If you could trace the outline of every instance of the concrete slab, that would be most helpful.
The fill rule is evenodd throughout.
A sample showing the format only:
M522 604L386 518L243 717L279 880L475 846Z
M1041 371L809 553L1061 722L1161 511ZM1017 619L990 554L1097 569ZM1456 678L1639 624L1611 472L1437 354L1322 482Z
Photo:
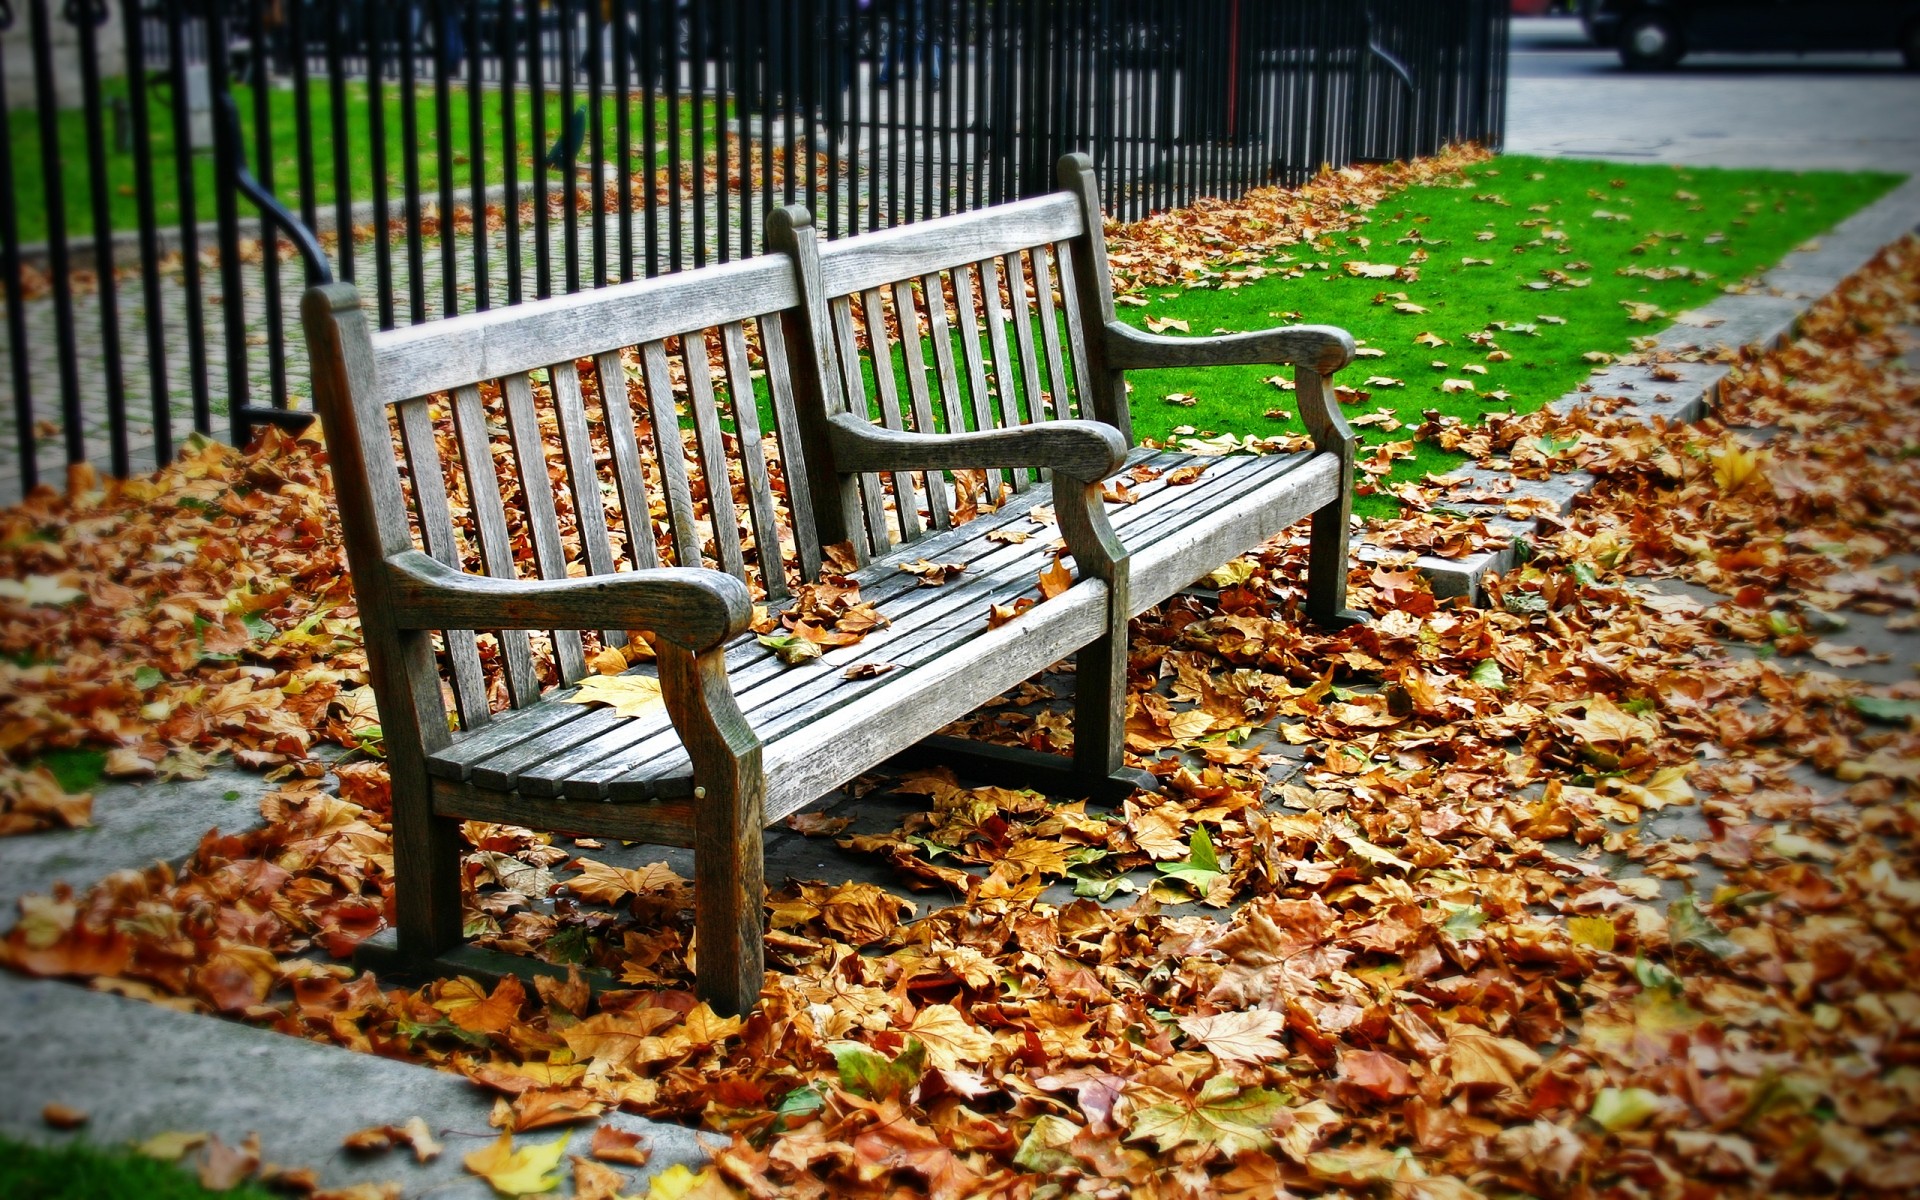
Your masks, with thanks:
M487 1123L492 1097L459 1076L52 981L30 980L0 972L0 1134L29 1143L55 1145L82 1138L103 1147L138 1141L166 1131L209 1132L232 1146L257 1132L266 1161L317 1170L325 1187L341 1187L360 1182L399 1182L408 1196L432 1195L437 1200L483 1200L493 1194L486 1183L463 1170L461 1157L498 1135ZM372 1125L403 1123L416 1115L424 1119L447 1148L432 1164L418 1164L403 1150L363 1158L340 1149L346 1135ZM645 1171L627 1170L632 1179L679 1163L696 1168L708 1160L692 1130L617 1113L604 1122L649 1137L654 1155ZM91 1114L88 1124L75 1133L54 1132L40 1117L45 1104L58 1102ZM575 1125L571 1145L583 1154L596 1125ZM559 1132L543 1129L525 1140L545 1144Z

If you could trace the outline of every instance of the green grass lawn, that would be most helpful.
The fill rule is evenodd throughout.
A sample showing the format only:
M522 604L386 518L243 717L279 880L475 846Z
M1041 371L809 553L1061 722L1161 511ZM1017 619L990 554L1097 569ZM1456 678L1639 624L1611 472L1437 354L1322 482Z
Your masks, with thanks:
M1902 178L1894 175L1726 170L1505 157L1474 166L1460 183L1412 187L1385 200L1352 231L1296 247L1240 286L1156 290L1146 307L1122 307L1121 317L1139 326L1181 320L1193 336L1299 322L1344 326L1376 357L1359 357L1337 380L1356 391L1344 408L1350 420L1386 407L1403 426L1417 425L1428 408L1474 421L1487 410L1531 411L1576 388L1597 365L1588 354L1619 356L1687 310L1698 307L1890 190ZM1176 427L1259 436L1303 431L1291 396L1269 383L1271 367L1132 372L1135 434L1164 440ZM1398 480L1451 469L1460 458L1421 442L1391 478ZM1367 444L1407 439L1409 431L1376 425L1358 429ZM1399 503L1385 497L1362 497L1358 509L1368 515L1394 515ZM1409 268L1418 279L1384 275L1391 268ZM1167 401L1169 394L1192 398L1191 407Z
M418 138L414 150L424 196L436 196L443 156L463 201L471 188L469 120L465 88L450 89L451 140L443 146L438 136L433 88L417 89ZM30 105L7 113L20 237L26 243L47 238L47 201L38 116ZM84 112L75 108L58 114L60 174L69 237L88 236L93 225ZM298 213L298 148L295 96L291 89L276 87L267 91L274 191ZM165 92L149 93L157 219L164 225L179 220L179 178L171 116ZM369 133L373 106L364 80L347 84L345 109L349 162L349 194L353 200L372 199L374 175ZM134 154L112 149L111 117L103 117L107 142L107 175L111 227L117 231L138 229ZM311 93L317 205L334 202L334 112L328 89L317 82ZM402 135L402 88L390 80L381 90L386 142L386 176L397 214L406 165ZM501 117L501 93L490 89L483 94L484 179L490 183L503 181L506 122ZM515 93L515 146L522 188L527 185L533 159L532 108L523 87ZM214 218L213 158L209 149L192 155L194 205L198 221ZM255 102L252 88L236 87L250 164L259 172L255 138ZM559 95L546 95L543 154L566 129ZM646 105L637 97L629 103L629 142L637 147L647 142ZM607 159L616 158L616 104L611 96L601 106ZM690 148L693 105L683 98L679 104L683 145ZM666 143L669 103L656 101L657 140ZM700 109L710 153L716 107L710 99ZM127 93L124 77L104 82L106 104ZM583 139L580 161L587 161L589 142ZM635 171L642 169L643 159L635 152Z
M12 1200L100 1200L107 1197L146 1200L206 1200L215 1196L230 1200L266 1200L276 1194L250 1184L225 1192L212 1192L201 1186L197 1178L182 1167L138 1156L127 1150L107 1150L79 1142L52 1149L29 1146L0 1137L0 1196Z

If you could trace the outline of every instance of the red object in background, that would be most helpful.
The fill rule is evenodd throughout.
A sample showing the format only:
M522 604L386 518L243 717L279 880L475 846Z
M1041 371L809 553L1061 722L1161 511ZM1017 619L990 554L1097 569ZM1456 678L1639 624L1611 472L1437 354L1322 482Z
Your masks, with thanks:
M1511 10L1514 15L1535 16L1546 14L1552 6L1552 0L1512 0L1512 6Z

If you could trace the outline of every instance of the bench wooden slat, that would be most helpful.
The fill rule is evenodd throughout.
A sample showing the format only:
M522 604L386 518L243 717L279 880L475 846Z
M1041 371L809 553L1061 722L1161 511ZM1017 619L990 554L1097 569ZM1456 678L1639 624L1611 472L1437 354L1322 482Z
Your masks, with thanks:
M801 578L815 579L822 569L822 546L816 522L810 482L798 458L803 441L795 403L790 364L782 321L777 316L761 317L756 323L761 341L781 458L781 477L787 493L787 508Z
M754 313L779 311L799 304L798 286L790 266L776 255L746 260L695 273L666 276L462 316L457 322L434 322L373 334L380 402L388 405L413 397L447 391L478 380L497 379L542 368L557 360L590 358L609 351L666 338Z
M912 283L901 279L893 285L894 308L900 328L902 350L909 386L909 397L915 430L925 433L937 432L928 386L926 361L921 347L920 318L914 301ZM952 526L944 472L928 471L923 474L928 503L930 528L939 530Z
M1019 357L1027 422L1038 423L1047 420L1048 416L1043 403L1040 364L1035 352L1032 305L1030 300L1023 256L1016 252L1006 256L1004 261L1011 303L1015 346ZM1033 256L1043 256L1043 252L1036 249Z
M553 484L548 467L529 374L523 372L508 376L500 382L506 407L509 436L521 485L522 500L539 577L546 579L565 579L567 570L554 502ZM579 632L572 630L550 631L556 668L563 683L571 683L585 674L585 659Z
M909 224L827 244L820 249L823 290L827 296L846 295L889 284L897 279L947 270L1042 243L1076 238L1086 227L1076 199L1069 195L1060 193L996 206L922 224Z
M1087 389L1090 385L1087 334L1080 291L1076 280L1073 253L1056 243L1055 254L1068 336L1067 340L1073 371L1073 410L1069 413L1063 403L1061 414L1095 420L1095 410L1088 401Z
M864 419L870 419L872 410L861 368L861 358L852 319L850 297L839 296L830 299L829 306L834 342L834 356L839 366L841 381L852 412ZM878 474L866 473L859 476L858 489L867 530L867 546L871 554L884 554L891 545L885 516L883 486Z
M878 397L882 424L888 429L899 430L904 428L890 339L886 332L885 307L880 291L875 289L862 293L861 302ZM918 518L919 503L912 473L906 470L890 473L900 543L917 540L920 532Z
M460 570L464 567L454 529L440 454L426 397L401 403L397 408L403 450L410 480L416 516L427 552L441 562ZM473 630L447 630L441 632L462 730L484 727L490 718L483 671Z
M976 306L972 276L973 266L963 265L953 269L950 276L955 290L956 321L961 333L962 356L967 372L974 429L983 431L997 428L990 413L986 375L979 333L979 316ZM991 501L999 494L1001 477L999 470L989 469L985 476L987 495L984 499Z
M577 532L588 574L613 574L614 564L599 477L594 464L583 391L575 362L562 362L551 367L551 387ZM608 629L600 631L605 646L624 646L627 640L626 630Z
M498 715L485 727L461 734L447 747L429 759L429 770L437 776L450 779L465 779L470 775L472 764L550 729L566 724L589 711L585 707L558 702L577 692L577 688L558 688L546 697L547 703L512 710Z
M734 503L729 466L714 396L705 330L684 335L681 340L682 361L689 387L689 406L694 423L695 438L720 570L744 580L746 575L739 533L739 515Z
M1057 419L1073 418L1072 397L1065 374L1065 367L1057 322L1053 280L1049 262L1051 246L1041 245L1030 250L1043 346L1051 391L1052 416Z
M624 539L629 561L640 570L659 566L659 560L644 469L639 456L630 389L623 359L619 351L609 351L595 357L596 370L621 513Z
M1000 268L996 260L989 258L979 262L982 302L989 347L993 363L994 390L997 396L996 428L1014 428L1022 424L1006 332L1006 314L1001 298ZM1025 491L1030 485L1029 471L1017 468L1008 470L1008 476L1016 492Z
M651 341L640 347L657 465L667 501L669 530L677 566L703 566L701 541L695 518L684 443L678 421L668 355L663 341Z
M744 325L740 322L729 322L720 330L729 393L737 434L738 447L754 536L756 565L766 597L774 602L790 594L785 579L782 550L752 377Z
M478 386L468 384L453 390L454 425L484 569L492 577L509 579L518 577L484 405ZM518 710L538 701L541 689L533 666L528 633L516 630L497 633L510 704Z

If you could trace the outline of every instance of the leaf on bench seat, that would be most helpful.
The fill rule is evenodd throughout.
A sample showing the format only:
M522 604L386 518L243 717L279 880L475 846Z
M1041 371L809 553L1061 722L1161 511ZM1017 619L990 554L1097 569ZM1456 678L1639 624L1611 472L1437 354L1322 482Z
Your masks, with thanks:
M910 563L899 564L899 570L915 576L922 586L940 586L966 569L966 564L958 562L938 563L922 558ZM1024 540L1023 534L1020 540Z
M602 704L612 707L620 716L632 718L640 717L663 705L659 680L653 676L635 675L596 675L581 679L577 693L566 698L566 702L580 704Z
M1041 570L1038 574L1038 586L1044 599L1052 599L1064 593L1072 586L1073 580L1072 574L1065 568L1062 556L1056 555L1050 566Z

